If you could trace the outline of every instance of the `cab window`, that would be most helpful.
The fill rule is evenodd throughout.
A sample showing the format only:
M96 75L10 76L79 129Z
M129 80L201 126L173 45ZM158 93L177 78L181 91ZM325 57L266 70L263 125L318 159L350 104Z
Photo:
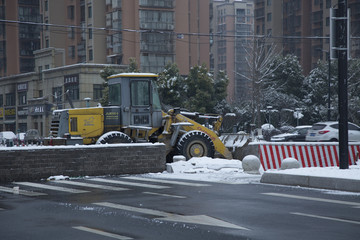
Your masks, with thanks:
M109 85L109 104L112 105L121 105L121 84L111 84L113 85Z
M132 106L149 106L150 104L150 82L148 81L132 81L131 84L131 102Z

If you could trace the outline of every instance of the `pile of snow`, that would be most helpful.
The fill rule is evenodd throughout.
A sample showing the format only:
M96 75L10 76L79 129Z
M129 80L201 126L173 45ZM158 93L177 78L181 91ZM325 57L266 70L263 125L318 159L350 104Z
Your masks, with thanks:
M206 157L200 158L193 158L188 161L180 161L169 164L174 172L172 173L165 171L161 173L155 173L147 174L154 178L159 178L178 179L225 183L232 184L259 182L264 171L262 167L260 167L260 175L250 174L244 172L241 161L239 160L214 159ZM343 170L338 167L313 167L292 169L280 170L267 170L270 172L293 175L300 175L320 177L329 177L356 180L360 180L360 161L358 161L356 165L352 165L347 169Z
M261 175L256 175L245 173L242 167L242 162L239 160L232 160L204 157L199 158L192 158L187 161L180 161L168 164L172 169L172 173L165 171L161 173L149 174L152 177L192 180L211 182L217 182L233 184L256 182L260 182Z
M179 161L171 164L174 173L213 173L218 171L222 171L226 170L227 172L231 171L233 172L237 172L241 171L242 167L242 165L241 161L237 160L212 159L212 158L207 157L204 157L200 158L192 158L188 161Z

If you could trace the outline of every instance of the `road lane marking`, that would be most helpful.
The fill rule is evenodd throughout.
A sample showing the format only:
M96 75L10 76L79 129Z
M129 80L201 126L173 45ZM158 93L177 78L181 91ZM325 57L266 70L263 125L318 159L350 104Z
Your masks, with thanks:
M99 202L97 203L93 203L93 204L106 207L118 209L127 211L136 212L144 214L159 216L164 217L168 216L168 213L156 210L141 208L140 208L129 206L107 202Z
M127 188L116 187L103 185L95 184L81 182L69 181L52 181L55 183L66 184L70 185L86 187L93 188L108 190L117 191L119 191L130 190Z
M322 216L309 214L302 213L296 212L290 212L290 214L302 216L315 218L327 220L336 221L341 222L355 224L359 224L360 226L360 222L356 221L349 220L336 218Z
M30 191L22 190L20 189L18 194L28 196L43 196L48 194L43 193L39 193ZM0 185L0 191L10 193L12 193L17 194L15 193L13 188L1 187Z
M143 214L159 216L161 218L156 218L156 219L164 221L180 222L194 224L213 226L220 227L236 229L243 230L249 230L249 229L227 222L214 218L204 215L187 216L164 212L162 211L135 207L107 202L92 203L99 206L108 207L128 211L135 212Z
M22 185L27 186L44 189L59 191L73 193L86 193L90 191L88 191L75 189L62 187L52 186L47 184L43 184L27 182L14 182L14 184Z
M116 234L111 233L96 229L86 227L82 226L75 226L72 228L79 230L91 233L97 234L99 235L108 237L121 240L130 240L134 238L132 238Z
M165 194L151 192L144 192L142 193L147 194L161 196L175 198L187 198L184 196L175 195Z
M164 189L169 188L171 187L156 185L149 184L137 183L124 181L116 180L103 179L99 178L96 178L92 179L87 179L87 180L100 182L109 183L124 185L133 186L143 187L147 188L160 189Z
M294 195L287 194L273 193L263 193L261 194L272 196L282 197L289 198L299 199L313 201L324 202L338 204L354 206L360 206L360 203L355 202L343 201L339 200L335 200L319 198L309 197Z
M146 178L138 177L124 177L122 178L133 180L145 181L150 182L162 183L178 185L190 186L197 187L201 187L210 186L212 185L206 184L197 183L185 182L177 181L161 179Z

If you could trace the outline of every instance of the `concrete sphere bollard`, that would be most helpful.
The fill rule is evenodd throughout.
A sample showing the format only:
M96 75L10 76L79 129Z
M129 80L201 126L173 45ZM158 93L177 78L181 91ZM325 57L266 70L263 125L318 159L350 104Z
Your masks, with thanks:
M245 173L254 174L260 174L260 172L259 170L261 165L260 161L258 157L254 155L248 155L244 157L242 161L242 166Z
M294 158L288 157L290 158L286 158L282 160L281 165L281 170L297 168L300 168L300 164L298 160Z

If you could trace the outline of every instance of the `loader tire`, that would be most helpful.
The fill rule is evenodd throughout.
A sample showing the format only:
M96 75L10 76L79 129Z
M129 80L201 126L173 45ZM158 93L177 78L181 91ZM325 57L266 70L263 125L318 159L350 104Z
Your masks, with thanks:
M113 132L108 132L104 134L97 140L96 144L106 144L123 143L131 143L132 141L130 137L124 133L116 131L111 131Z
M200 131L191 131L186 133L179 139L179 140L177 144L177 149L179 154L185 156L187 160L188 160L193 157L202 157L206 156L209 157L214 157L215 150L214 145L212 141L208 135Z

